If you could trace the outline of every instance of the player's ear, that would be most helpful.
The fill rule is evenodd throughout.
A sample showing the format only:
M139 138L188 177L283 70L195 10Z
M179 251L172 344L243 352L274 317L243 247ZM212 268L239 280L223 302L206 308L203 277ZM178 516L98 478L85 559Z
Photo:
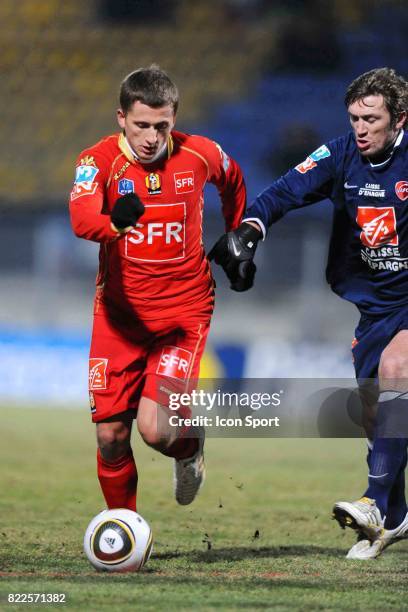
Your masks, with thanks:
M121 108L117 109L117 120L119 125L123 130L125 127L125 114Z
M400 113L400 114L397 121L396 126L397 129L401 129L405 124L406 127L407 123L407 113L408 112L404 111Z

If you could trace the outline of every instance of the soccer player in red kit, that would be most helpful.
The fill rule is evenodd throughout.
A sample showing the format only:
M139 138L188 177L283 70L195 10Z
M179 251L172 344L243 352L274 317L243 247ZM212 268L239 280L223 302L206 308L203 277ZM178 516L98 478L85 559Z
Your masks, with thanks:
M217 144L206 138L174 131L178 100L177 88L165 73L156 66L135 70L125 78L120 88L120 106L117 117L121 132L106 137L79 155L70 203L72 227L77 236L100 243L100 261L94 308L94 318L89 367L89 388L92 419L96 423L98 477L108 508L123 507L136 510L137 471L130 443L133 420L137 419L138 430L148 445L175 460L175 493L178 503L185 505L193 501L204 479L203 433L186 427L176 433L168 422L169 395L175 390L187 390L197 380L214 304L214 284L202 240L203 190L206 181L215 184L219 191L227 232L240 225L246 202L246 191L240 168ZM235 279L235 289L242 290L247 282L244 273Z

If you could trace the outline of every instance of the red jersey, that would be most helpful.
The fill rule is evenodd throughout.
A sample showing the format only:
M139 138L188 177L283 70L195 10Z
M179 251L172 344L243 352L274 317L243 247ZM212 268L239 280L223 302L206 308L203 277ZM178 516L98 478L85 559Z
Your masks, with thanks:
M71 223L77 236L101 243L97 299L123 309L130 310L142 319L170 318L179 315L212 313L214 293L210 267L204 251L202 239L203 189L207 181L215 184L219 191L227 232L240 224L246 204L246 190L241 171L237 163L226 155L216 143L206 138L173 131L168 141L167 154L150 164L143 164L136 160L123 134L111 135L81 153L78 158L75 180L70 200ZM145 212L130 232L120 235L113 231L110 224L110 212L119 196L135 191L145 206Z

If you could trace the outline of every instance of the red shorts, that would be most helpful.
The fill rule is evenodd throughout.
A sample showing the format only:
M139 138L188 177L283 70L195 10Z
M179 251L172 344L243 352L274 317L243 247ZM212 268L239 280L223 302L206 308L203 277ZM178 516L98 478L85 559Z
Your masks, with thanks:
M134 317L114 315L101 304L95 314L90 352L89 377L90 402L93 422L97 422L127 410L137 410L141 395L167 406L170 393L187 391L193 387L199 376L200 361L204 350L210 323L208 316L202 318L194 317L180 321L171 320L159 321L139 321Z

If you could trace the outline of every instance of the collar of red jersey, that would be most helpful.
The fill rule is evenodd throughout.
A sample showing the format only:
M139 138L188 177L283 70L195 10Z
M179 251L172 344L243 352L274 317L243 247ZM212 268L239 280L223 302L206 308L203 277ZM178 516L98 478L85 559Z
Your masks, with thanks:
M119 134L118 145L120 149L129 162L134 163L138 160L137 159L128 142L124 133L123 132ZM173 139L171 134L170 134L167 141L167 159L169 159L173 151L174 145Z

